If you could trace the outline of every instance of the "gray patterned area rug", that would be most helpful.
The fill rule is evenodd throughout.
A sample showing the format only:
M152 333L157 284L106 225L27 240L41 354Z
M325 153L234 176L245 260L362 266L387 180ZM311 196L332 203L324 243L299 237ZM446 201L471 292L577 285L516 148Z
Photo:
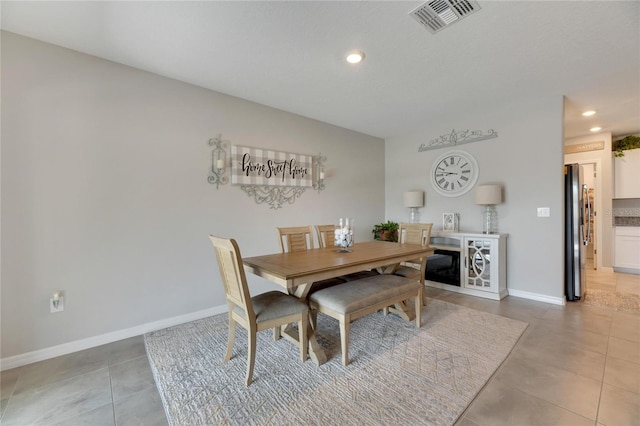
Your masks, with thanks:
M507 356L527 326L526 323L427 298L420 329L392 314L374 313L351 323L349 352L351 363L345 367L341 365L338 321L320 314L318 318L318 339L330 360L319 367L310 360L300 362L298 349L284 338L274 343L271 330L258 333L253 383L247 388L244 384L246 361L246 331L238 326L233 356L229 362L222 361L226 348L228 319L226 313L146 334L145 344L153 373L170 425L377 425L400 424L423 425L450 425L454 423Z

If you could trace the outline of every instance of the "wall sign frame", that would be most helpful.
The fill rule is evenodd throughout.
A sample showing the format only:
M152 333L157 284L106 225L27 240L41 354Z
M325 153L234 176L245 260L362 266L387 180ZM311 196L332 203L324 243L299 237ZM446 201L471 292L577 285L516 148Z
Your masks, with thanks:
M293 204L308 188L312 188L320 192L325 189L324 178L325 178L324 165L326 157L321 154L314 156L306 154L291 153L244 146L232 145L228 140L224 140L220 135L209 140L209 145L213 147L208 181L218 189L220 184L228 184L230 175L232 184L239 187L258 204L268 204L271 209L278 209L287 204ZM226 151L230 146L230 162L226 162Z

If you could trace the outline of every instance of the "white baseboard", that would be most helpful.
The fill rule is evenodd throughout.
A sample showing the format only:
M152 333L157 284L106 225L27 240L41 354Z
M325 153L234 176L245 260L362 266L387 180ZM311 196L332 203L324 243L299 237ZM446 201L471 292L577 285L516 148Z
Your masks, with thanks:
M187 314L165 319L143 324L130 328L87 338L34 351L1 359L0 362L0 371L7 370L40 361L110 343L154 331L188 322L223 313L228 311L228 307L226 304L221 306L211 308Z
M524 291L508 288L508 292L510 296L513 296L533 300L552 304L559 305L565 305L565 297L554 297L546 295Z

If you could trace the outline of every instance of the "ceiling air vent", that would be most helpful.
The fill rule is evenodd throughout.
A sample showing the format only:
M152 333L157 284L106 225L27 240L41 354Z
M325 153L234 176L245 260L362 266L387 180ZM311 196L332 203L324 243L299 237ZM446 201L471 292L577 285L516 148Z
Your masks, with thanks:
M409 13L412 17L426 27L431 33L435 33L473 13L481 9L476 1L468 0L431 0L421 5Z

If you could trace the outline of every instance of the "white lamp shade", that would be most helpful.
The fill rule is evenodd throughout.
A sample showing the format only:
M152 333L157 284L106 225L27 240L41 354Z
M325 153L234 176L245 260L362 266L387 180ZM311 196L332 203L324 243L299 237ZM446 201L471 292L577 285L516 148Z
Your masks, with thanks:
M492 184L488 185L480 185L476 188L475 197L475 203L481 205L491 205L500 204L502 201L502 189L501 185L495 185Z
M404 207L420 207L424 206L424 191L408 191L404 193Z

